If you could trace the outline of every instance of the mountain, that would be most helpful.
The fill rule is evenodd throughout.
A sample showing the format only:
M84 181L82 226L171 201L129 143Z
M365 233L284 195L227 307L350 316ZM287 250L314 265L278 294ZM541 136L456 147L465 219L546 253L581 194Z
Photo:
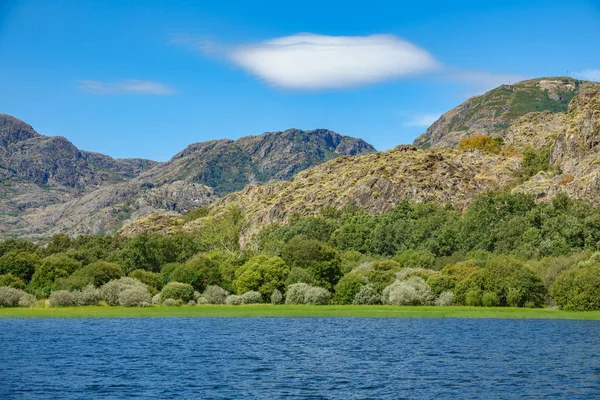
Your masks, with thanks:
M591 82L578 80L566 77L553 77L528 80L509 85L502 85L480 96L473 97L460 105L444 114L428 128L426 132L415 139L414 145L423 148L429 148L456 147L461 139L475 135L489 135L495 137L504 137L507 133L509 128L520 118L529 113L547 111L551 113L561 113L567 111L569 102L578 94L590 91L600 90L600 83Z
M372 214L386 213L403 200L416 202L431 201L441 204L450 204L462 210L477 194L496 189L507 188L513 191L532 194L540 201L550 199L560 192L564 192L576 198L598 204L600 197L600 88L594 92L592 82L581 82L580 86L589 88L576 95L569 103L565 112L540 111L528 113L515 119L503 131L505 143L497 154L476 149L434 148L422 149L412 146L401 146L389 151L353 157L341 157L298 173L292 180L261 185L249 185L244 190L227 195L209 206L209 217L217 216L234 203L246 213L249 223L242 240L248 242L261 227L276 222L286 222L293 214L313 215L330 206L340 209L346 206L358 207ZM202 229L204 218L186 222L175 217L149 215L124 226L120 231L124 236L146 231L164 233ZM531 154L531 147L544 160L532 174L524 177L521 171L528 161L523 154ZM536 82L543 82L550 79L541 79Z
M245 137L235 141L226 139L193 144L164 163L134 159L117 160L104 155L80 150L63 137L49 137L38 134L31 126L13 117L0 115L0 234L5 237L16 236L40 239L59 233L75 235L113 232L127 221L149 213L181 213L212 203L220 196L243 188L249 183L265 182L291 178L298 171L342 155L366 154L376 150L363 140L344 136L328 130L303 131L295 129Z

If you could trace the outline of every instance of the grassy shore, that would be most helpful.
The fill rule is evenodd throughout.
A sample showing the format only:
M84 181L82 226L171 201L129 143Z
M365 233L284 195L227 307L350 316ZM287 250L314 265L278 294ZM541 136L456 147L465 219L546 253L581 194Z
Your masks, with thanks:
M371 306L304 306L259 304L255 305L230 306L224 305L212 305L172 307L156 306L144 308L134 308L99 306L54 308L0 308L0 318L129 318L152 317L361 317L384 318L506 318L521 319L526 318L596 320L600 320L600 311L588 312L573 312L543 309L504 308L464 307L419 307Z

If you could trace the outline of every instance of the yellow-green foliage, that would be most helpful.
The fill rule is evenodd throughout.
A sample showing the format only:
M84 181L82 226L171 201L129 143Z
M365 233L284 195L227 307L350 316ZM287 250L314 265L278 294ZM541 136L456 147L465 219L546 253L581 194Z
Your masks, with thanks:
M489 136L485 135L476 135L460 140L459 147L461 150L476 149L490 153L494 154L498 154L500 151L500 144L493 138Z

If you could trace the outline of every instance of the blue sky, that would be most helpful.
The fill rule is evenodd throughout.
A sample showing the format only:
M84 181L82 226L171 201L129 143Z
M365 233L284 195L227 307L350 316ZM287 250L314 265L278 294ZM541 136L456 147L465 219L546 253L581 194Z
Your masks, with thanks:
M566 75L600 80L600 3L596 1L412 1L242 1L0 1L0 112L23 119L44 135L63 135L81 148L120 157L142 157L165 161L190 143L221 138L233 138L294 127L304 129L325 128L365 139L381 151L413 140L437 116L472 96L501 84L529 77Z

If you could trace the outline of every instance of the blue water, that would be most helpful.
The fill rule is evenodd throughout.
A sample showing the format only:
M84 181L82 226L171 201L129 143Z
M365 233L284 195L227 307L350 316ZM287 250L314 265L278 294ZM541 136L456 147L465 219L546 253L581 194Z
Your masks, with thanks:
M600 323L588 321L433 319L260 318L172 319L0 319L0 398L176 398L242 399L311 398L316 399L431 398L549 398L587 399L600 397Z

